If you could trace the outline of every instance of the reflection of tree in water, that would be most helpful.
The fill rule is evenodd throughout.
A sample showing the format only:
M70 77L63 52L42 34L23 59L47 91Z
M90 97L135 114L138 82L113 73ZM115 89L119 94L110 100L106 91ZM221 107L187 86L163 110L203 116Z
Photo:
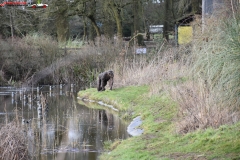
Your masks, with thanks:
M99 122L105 124L103 125L107 126L108 129L112 129L114 125L114 122L113 115L104 110L100 110L99 113Z

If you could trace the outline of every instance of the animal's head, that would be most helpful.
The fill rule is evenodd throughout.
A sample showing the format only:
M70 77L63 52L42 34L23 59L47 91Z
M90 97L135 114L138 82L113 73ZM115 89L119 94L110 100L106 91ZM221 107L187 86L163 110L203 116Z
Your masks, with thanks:
M114 76L114 72L110 70L109 72L108 70L108 74L112 79Z

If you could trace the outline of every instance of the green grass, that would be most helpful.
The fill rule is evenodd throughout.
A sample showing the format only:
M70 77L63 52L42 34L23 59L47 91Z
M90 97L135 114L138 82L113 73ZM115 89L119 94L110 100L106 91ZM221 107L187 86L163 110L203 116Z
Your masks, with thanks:
M60 43L59 46L61 48L82 48L83 44L83 41L79 39L73 40L69 39L68 41L63 44Z
M230 126L224 125L217 129L209 128L205 130L200 130L183 135L175 133L175 123L178 119L177 114L177 104L170 99L167 95L155 96L148 97L149 87L147 86L132 86L127 87L111 90L113 91L107 90L104 92L98 92L95 88L88 89L84 91L80 91L78 94L79 97L83 97L95 100L100 100L113 105L121 111L119 112L127 112L128 117L133 118L140 115L143 119L143 123L140 127L144 129L144 135L129 138L120 142L119 141L106 144L106 150L111 150L111 151L102 155L100 159L109 160L137 160L139 159L143 160L160 159L195 159L199 158L206 159L240 159L240 123Z
M89 98L95 100L101 100L107 103L112 104L117 108L122 111L127 111L125 110L129 109L129 102L133 107L137 98L141 98L138 96L142 96L143 94L148 92L148 87L146 86L139 87L131 86L132 87L114 89L112 90L107 90L103 92L98 92L96 88L91 88L87 90L83 91L80 91L78 94L79 97Z

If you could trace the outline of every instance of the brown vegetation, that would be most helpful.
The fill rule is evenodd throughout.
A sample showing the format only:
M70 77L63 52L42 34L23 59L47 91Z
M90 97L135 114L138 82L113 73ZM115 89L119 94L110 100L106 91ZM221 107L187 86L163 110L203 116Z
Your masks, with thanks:
M83 86L96 85L95 80L98 74L103 71L106 65L115 60L117 53L122 49L113 45L112 42L102 38L101 41L101 45L85 45L81 48L69 49L59 47L56 41L49 36L34 34L22 38L4 39L0 39L0 62L1 66L0 83L13 85L20 84L32 85L41 84L77 83Z
M150 55L138 55L133 59L125 59L124 63L113 63L108 67L115 71L115 83L118 87L132 85L150 85L150 95L154 94L157 95L165 93L169 95L177 102L179 109L178 117L180 120L176 124L176 130L180 133L185 133L193 131L197 129L204 129L208 127L218 127L224 124L232 124L239 121L239 85L239 63L239 46L238 41L235 36L239 34L238 24L236 20L229 17L221 17L225 20L225 24L219 22L213 17L204 33L196 27L194 40L192 44L176 48L160 47L153 57ZM192 24L198 27L199 24Z
M1 127L0 134L0 159L3 160L9 160L30 159L26 142L26 134L21 126L17 125L17 123L13 122L11 122Z

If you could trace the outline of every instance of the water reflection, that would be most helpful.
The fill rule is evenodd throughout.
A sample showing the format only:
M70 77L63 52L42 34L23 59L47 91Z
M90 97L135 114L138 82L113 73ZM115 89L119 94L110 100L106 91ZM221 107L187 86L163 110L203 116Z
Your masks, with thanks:
M2 122L17 119L22 125L28 139L29 152L36 156L32 159L50 160L55 159L76 159L93 160L98 159L98 157L103 151L103 146L105 141L117 139L124 139L128 137L128 134L126 130L127 124L119 119L119 117L110 110L106 110L89 108L76 102L76 97L75 93L77 90L73 84L72 85L46 86L42 86L34 88L22 88L0 87L0 99L2 103L0 105L0 121Z

